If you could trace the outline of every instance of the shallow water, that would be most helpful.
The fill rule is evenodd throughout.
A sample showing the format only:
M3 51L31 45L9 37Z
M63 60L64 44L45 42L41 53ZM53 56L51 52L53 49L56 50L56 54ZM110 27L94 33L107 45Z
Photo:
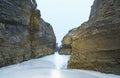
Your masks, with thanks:
M57 53L56 53L53 55L45 56L45 57L37 59L33 59L22 63L9 66L1 68L0 69L0 78L120 78L120 76L111 74L105 74L97 72L91 71L80 70L72 69L66 69L67 63L70 57L69 55L60 55Z

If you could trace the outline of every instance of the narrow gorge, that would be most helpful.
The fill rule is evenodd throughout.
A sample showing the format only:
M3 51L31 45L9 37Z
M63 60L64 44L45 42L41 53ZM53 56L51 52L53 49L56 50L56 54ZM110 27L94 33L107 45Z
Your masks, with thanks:
M82 23L79 27L71 29L63 38L61 46L59 47L57 43L57 37L56 39L55 33L51 24L47 22L42 18L42 14L40 10L37 8L38 4L37 4L36 0L0 0L0 78L120 78L120 0L94 0L94 2L92 6L91 5L91 10L90 15L88 21Z

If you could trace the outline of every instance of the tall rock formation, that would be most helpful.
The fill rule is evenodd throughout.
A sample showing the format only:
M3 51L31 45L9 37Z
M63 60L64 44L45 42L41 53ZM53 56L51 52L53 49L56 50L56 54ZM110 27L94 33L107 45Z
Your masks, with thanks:
M84 23L74 31L74 36L72 36L71 41L72 41L71 44L72 49L71 58L70 57L68 68L76 68L81 69L94 70L109 73L120 74L120 0L95 0L93 5L91 11L90 17L88 21Z
M42 56L53 53L55 48L56 40L52 27L47 23L42 20L41 18L40 11L36 9L37 5L35 1L36 0L0 0L0 67L5 66L7 65L21 62L25 60L29 60L30 58L34 58ZM40 32L48 32L46 33L44 33L43 36L50 36L52 37L41 37ZM43 38L45 38L43 45L42 43L41 43ZM44 28L44 27L46 28L41 30L41 28ZM49 32L49 35L47 33ZM44 22L44 24L42 23ZM49 42L49 46L48 44Z
M70 55L72 50L71 44L72 42L72 38L74 35L75 30L76 32L76 28L75 28L71 30L64 36L64 37L62 41L62 44L59 49L59 54L61 54Z

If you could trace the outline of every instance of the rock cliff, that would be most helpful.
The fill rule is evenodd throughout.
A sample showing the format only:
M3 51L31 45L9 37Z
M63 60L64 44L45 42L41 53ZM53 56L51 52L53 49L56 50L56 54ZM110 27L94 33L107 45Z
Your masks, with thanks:
M72 41L72 37L73 37L75 33L73 33L77 30L76 29L75 27L74 29L70 30L64 37L62 41L62 44L59 49L59 54L61 54L70 55L72 50L71 45Z
M91 11L90 16L88 21L84 23L74 31L74 35L70 38L71 42L71 46L72 50L71 57L69 61L68 68L74 68L81 69L94 70L109 73L120 74L120 0L95 0L93 6L91 7ZM63 45L65 44L64 42ZM67 41L69 41L68 39Z
M50 24L46 23L41 17L40 11L36 9L37 5L35 0L0 0L0 67L5 66L11 64L17 63L34 58L42 56L53 53L55 48L56 40L53 30Z

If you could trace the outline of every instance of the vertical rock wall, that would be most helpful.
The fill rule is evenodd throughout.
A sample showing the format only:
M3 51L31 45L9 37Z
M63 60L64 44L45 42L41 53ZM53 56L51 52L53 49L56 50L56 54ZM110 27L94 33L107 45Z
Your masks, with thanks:
M91 11L90 17L88 21L84 23L74 31L74 36L72 36L72 40L71 45L72 49L71 58L70 57L68 68L76 68L81 69L94 70L109 73L120 74L120 0L95 0L93 5Z
M7 65L21 62L25 60L29 60L30 58L34 58L42 56L53 53L55 48L56 40L55 35L54 35L52 27L49 27L49 25L46 27L46 25L42 25L44 24L40 21L44 21L41 18L40 11L36 9L37 5L35 1L36 0L0 0L0 67L5 66ZM38 33L44 30L40 30L41 27L45 27L48 28L51 34L53 41L49 44L51 44L51 48L50 48L47 46L42 47L43 44L40 44L42 39ZM47 41L51 41L51 39L48 39L46 36ZM38 49L46 49L43 51ZM46 29L44 31L49 32ZM44 45L47 45L47 43L44 43ZM47 51L49 53L43 53ZM46 34L43 35L47 36Z
M63 54L70 55L72 51L72 46L71 48L72 41L72 37L73 37L76 30L76 28L75 28L71 30L64 36L64 37L62 41L62 44L59 49L59 54Z

